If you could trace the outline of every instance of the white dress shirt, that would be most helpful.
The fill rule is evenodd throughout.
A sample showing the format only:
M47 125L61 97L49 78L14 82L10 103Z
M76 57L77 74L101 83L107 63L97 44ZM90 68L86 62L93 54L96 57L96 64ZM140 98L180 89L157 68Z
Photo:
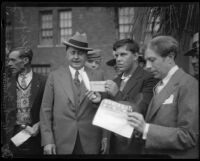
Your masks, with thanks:
M177 65L176 65L170 69L167 75L163 80L162 78L162 84L160 86L156 87L156 91L159 93L166 85L177 70L179 69ZM145 140L147 137L148 132L150 124L146 123L145 126L142 138Z
M86 72L85 71L84 67L83 67L77 71L79 72L78 78L81 83L83 81L85 85L85 86L89 91L90 89L90 83L89 78ZM72 79L76 78L75 77L76 68L75 70L73 67L69 66L69 69L72 76Z
M32 69L30 72L25 74L25 81L27 86L28 86L32 79L33 75ZM18 83L19 81L20 86L22 86L22 80L24 76L22 75L24 74L19 74L18 79Z

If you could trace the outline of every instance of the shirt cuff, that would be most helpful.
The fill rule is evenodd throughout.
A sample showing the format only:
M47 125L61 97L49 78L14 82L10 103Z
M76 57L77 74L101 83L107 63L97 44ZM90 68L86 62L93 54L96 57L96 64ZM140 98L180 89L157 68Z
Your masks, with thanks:
M146 122L143 134L142 139L145 140L147 139L147 134L149 130L149 124L147 123Z

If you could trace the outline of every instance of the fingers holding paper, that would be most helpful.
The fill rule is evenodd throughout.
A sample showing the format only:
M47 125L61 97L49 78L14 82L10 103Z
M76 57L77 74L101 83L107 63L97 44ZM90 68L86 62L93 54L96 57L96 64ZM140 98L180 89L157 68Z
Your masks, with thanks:
M127 119L129 124L135 128L135 129L143 134L145 126L146 123L142 114L135 112L131 112L127 114L129 115L128 116Z
M32 136L36 136L39 132L39 122L37 122L37 123L32 126L33 127L29 126L26 126L25 131L26 131Z
M107 80L105 84L105 89L108 93L109 94L113 96L115 96L119 90L118 86L117 85L114 81L111 80Z
M98 92L91 91L87 91L86 94L86 95L90 101L92 101L94 103L99 103L101 100L101 94Z

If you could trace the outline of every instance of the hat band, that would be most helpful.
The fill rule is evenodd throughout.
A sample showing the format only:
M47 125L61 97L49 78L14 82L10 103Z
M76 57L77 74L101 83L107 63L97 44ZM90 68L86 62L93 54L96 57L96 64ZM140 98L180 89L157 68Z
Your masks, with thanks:
M88 43L86 43L78 41L71 39L70 38L69 43L70 43L77 46L82 47L88 48L86 47L88 47Z

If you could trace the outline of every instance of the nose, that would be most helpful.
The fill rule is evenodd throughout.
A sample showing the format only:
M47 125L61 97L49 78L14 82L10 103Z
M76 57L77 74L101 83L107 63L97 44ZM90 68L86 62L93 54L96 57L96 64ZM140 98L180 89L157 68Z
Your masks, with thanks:
M79 58L79 54L77 53L75 53L74 56L74 58L77 58L75 59Z
M146 61L146 65L145 68L149 70L152 68L152 64L148 61Z
M120 62L121 61L121 57L120 56L116 56L116 62Z

